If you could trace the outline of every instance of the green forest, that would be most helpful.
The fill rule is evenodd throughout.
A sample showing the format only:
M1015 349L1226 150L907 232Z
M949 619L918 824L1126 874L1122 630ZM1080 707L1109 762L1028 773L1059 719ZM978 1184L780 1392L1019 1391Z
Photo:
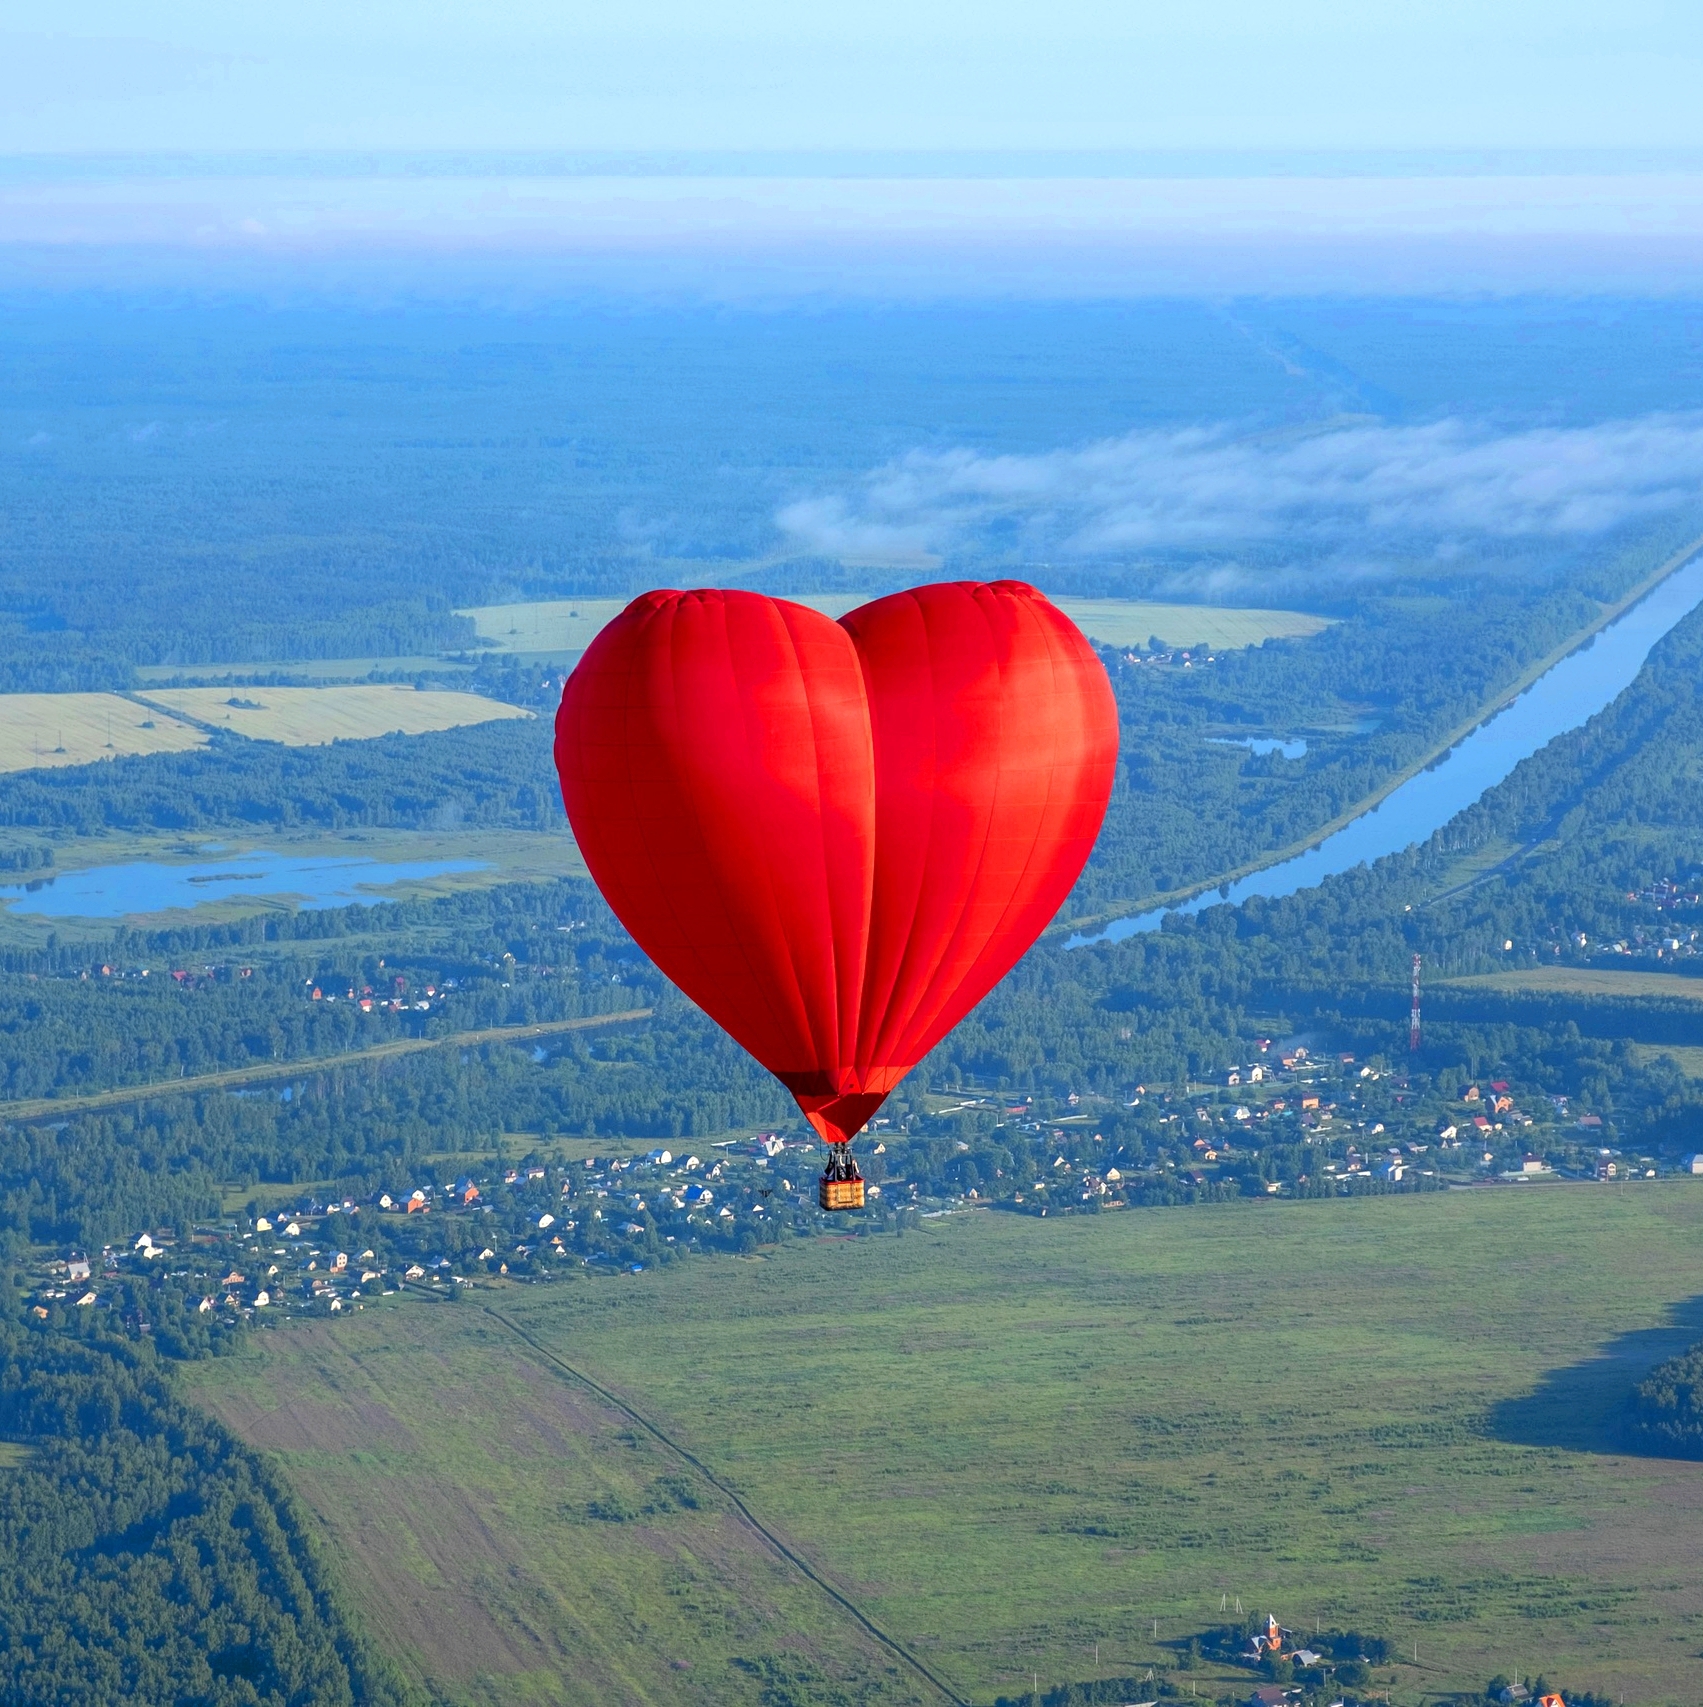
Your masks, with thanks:
M512 882L417 900L98 924L0 947L0 1695L18 1703L403 1704L409 1693L376 1655L284 1487L258 1456L175 1394L173 1365L226 1356L256 1335L500 1281L590 1298L616 1274L726 1261L801 1239L898 1240L965 1204L1005 1217L1136 1215L1249 1199L1274 1216L1331 1212L1321 1200L1673 1176L1703 1143L1702 1012L1681 982L1703 972L1703 614L1662 640L1632 688L1419 846L1286 899L1213 907L1113 945L1044 940L897 1090L856 1145L868 1206L830 1223L813 1195L819 1154L788 1095L656 973L586 881ZM1480 384L1479 369L1547 420L1570 351L1601 409L1675 408L1703 379L1684 319L1558 315L1512 339L1496 309L1475 330L1413 305L1295 308L1314 349L1350 349L1367 376L1271 361L1256 308L939 309L899 323L826 308L808 328L776 315L439 317L432 325L155 304L122 330L96 306L19 302L0 407L0 690L132 689L140 666L177 666L183 681L279 681L286 662L370 658L369 680L457 686L539 712L536 718L303 749L216 733L204 750L0 775L0 873L43 882L130 836L565 830L549 725L567 663L477 655L466 605L729 580L774 590L888 592L912 573L788 554L775 513L925 445L1006 452L1194 422L1209 405L1288 433L1369 408L1426 421ZM1314 541L1030 564L1010 540L949 555L939 574L1026 573L1054 592L1165 597L1223 572L1244 601L1295 604L1333 619L1319 636L1235 651L1104 650L1122 735L1111 812L1061 922L1095 920L1194 890L1309 837L1424 760L1663 562L1699 525L1679 510L1578 543L1508 538L1459 553L1385 540L1363 574ZM1627 1398L1621 1434L1638 1451L1699 1456L1698 1352L1659 1366ZM1581 992L1514 975L1658 971L1673 983ZM1379 1638L1342 1632L1330 1655L1342 1689ZM1048 1693L1049 1703L1136 1698L1138 1678ZM1407 1047L1412 957L1425 967L1422 1047ZM1647 360L1604 361L1630 338Z

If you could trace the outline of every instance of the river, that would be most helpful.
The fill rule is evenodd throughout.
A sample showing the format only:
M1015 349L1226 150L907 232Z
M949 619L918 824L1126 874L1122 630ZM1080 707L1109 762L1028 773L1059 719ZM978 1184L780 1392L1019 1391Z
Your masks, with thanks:
M1656 642L1703 601L1703 555L1665 578L1641 601L1556 664L1525 691L1478 726L1432 766L1403 783L1377 805L1305 852L1275 862L1223 888L1214 888L1186 902L1119 919L1096 933L1072 935L1066 948L1120 940L1156 929L1169 914L1191 915L1213 905L1288 896L1338 874L1420 843L1509 775L1520 762L1559 735L1578 727L1613 701L1635 678Z

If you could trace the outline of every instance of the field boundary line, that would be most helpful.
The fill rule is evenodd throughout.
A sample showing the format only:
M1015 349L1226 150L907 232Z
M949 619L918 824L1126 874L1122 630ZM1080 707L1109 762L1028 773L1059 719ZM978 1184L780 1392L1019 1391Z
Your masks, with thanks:
M1328 822L1281 849L1270 850L1232 870L1169 892L1102 906L1097 912L1068 919L1055 919L1042 934L1042 941L1065 932L1075 934L1139 914L1172 908L1305 854L1350 824L1377 808L1397 789L1433 765L1551 670L1652 593L1661 583L1703 553L1702 534L1681 548L1613 604L1604 606L1595 618L1525 669L1511 685L1501 689L1431 748L1380 784L1377 788Z
M645 1007L603 1014L462 1032L435 1037L398 1039L339 1054L251 1065L212 1073L111 1089L73 1097L29 1099L0 1104L0 1122L35 1120L58 1114L85 1112L155 1098L293 1078L330 1069L452 1047L468 1047L586 1029L651 1018L654 1008Z
M765 1524L734 1489L690 1451L639 1410L571 1364L496 1307L481 1304L483 1312L506 1327L544 1359L639 1425L687 1464L730 1502L744 1519L781 1556L814 1583L877 1640L957 1707L972 1706L915 1654L875 1623L872 1618Z
M199 719L192 715L177 711L148 697L145 693L131 689L115 690L117 696L125 699L156 716L162 716L210 736L241 733ZM252 738L243 736L244 740Z

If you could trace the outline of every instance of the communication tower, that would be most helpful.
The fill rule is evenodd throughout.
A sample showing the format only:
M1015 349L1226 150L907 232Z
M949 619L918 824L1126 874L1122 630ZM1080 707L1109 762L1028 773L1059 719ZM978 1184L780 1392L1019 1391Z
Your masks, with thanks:
M1410 1053L1417 1053L1420 1047L1421 1037L1421 1008L1420 1003L1421 955L1415 952L1412 963L1411 1003L1410 1026Z

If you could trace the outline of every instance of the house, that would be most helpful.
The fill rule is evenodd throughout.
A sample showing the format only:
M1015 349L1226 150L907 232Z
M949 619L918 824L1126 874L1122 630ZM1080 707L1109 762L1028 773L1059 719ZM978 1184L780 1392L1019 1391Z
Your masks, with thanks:
M1565 1707L1565 1702L1559 1692L1555 1692L1539 1697L1538 1707Z
M1471 1085L1462 1095L1461 1101L1469 1103L1479 1102L1481 1098L1480 1089L1475 1085Z
M91 1271L89 1260L85 1257L72 1257L69 1261L67 1267L68 1279L73 1282L89 1280Z
M1250 1707L1279 1707L1300 1692L1280 1685L1263 1685L1256 1688L1249 1697Z

